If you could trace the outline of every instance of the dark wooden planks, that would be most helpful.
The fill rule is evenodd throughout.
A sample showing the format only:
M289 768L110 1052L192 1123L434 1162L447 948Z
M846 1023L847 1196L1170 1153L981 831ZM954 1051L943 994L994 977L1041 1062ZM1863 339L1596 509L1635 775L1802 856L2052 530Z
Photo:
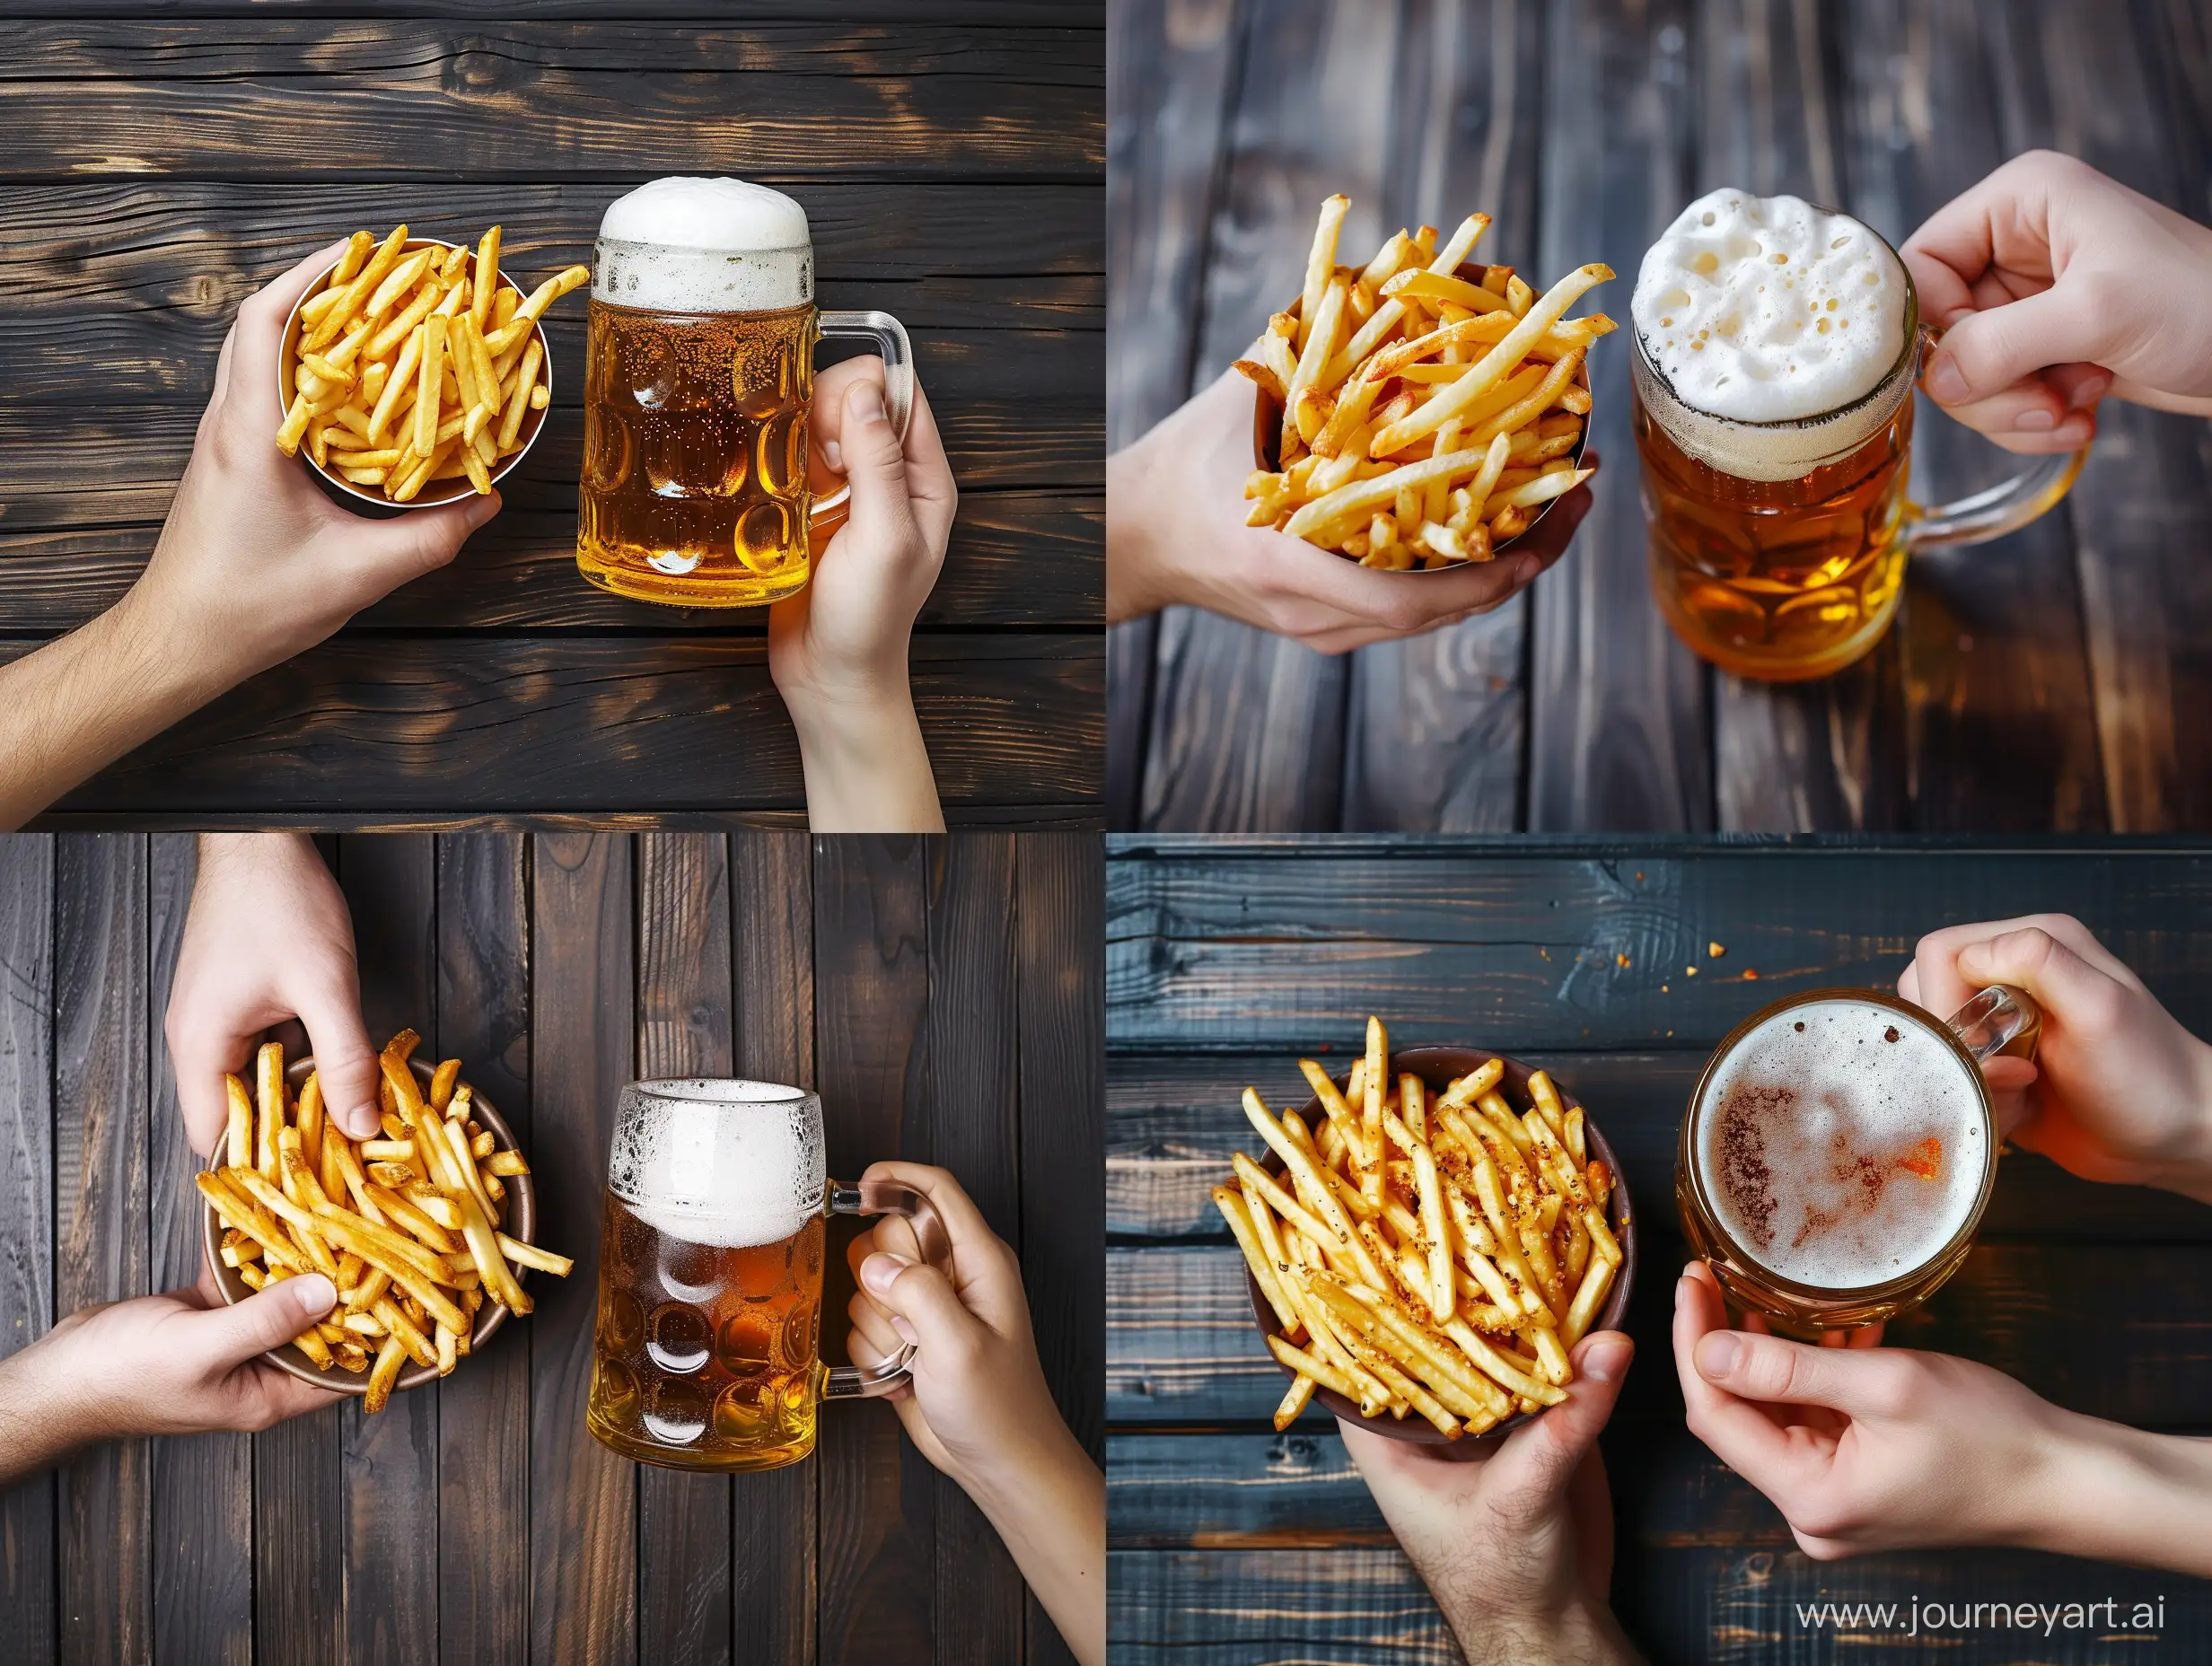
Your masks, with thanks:
M1384 100L1375 96L1397 64L1398 13L1390 0L1360 0L1360 4L1283 12L1256 8L1241 40L1221 197L1214 213L1196 376L1210 380L1242 351L1295 289L1321 200L1340 189L1354 199L1343 236L1347 249L1373 250L1386 231L1383 180L1391 157ZM1148 827L1280 829L1338 826L1347 665L1287 640L1210 613L1178 607L1160 618L1140 824Z
M60 843L54 861L54 1299L56 1314L149 1293L148 1214L147 926L144 837L127 834ZM135 1438L91 1447L57 1469L58 1595L64 1619L59 1660L89 1662L149 1660L153 1649L150 1465L147 1442Z
M918 838L838 837L816 841L814 899L816 1064L831 1173L847 1179L876 1159L928 1147L926 1023L929 995L928 842ZM903 1438L888 1406L865 1404L825 1407L815 1460L820 1491L820 1647L824 1659L934 1662L926 1637L942 1617L934 1610L937 1548L935 1473ZM825 1314L839 1312L851 1287L850 1275L833 1254L825 1284Z
M812 840L802 831L741 831L732 835L729 859L735 1068L750 1078L811 1087L815 1084L814 973L814 891ZM733 1635L745 1640L745 1661L766 1666L808 1666L817 1656L819 1482L821 1464L809 1462L734 1480L730 1580ZM824 1334L835 1336L834 1314L824 1314Z
M1332 1666L1458 1666L1462 1658L1433 1600L1397 1549L1344 1547L1321 1551L1116 1551L1110 1556L1109 1621L1115 1662L1176 1662L1176 1666L1250 1666L1324 1658Z
M1533 587L1526 827L1540 830L1611 829L1699 829L1712 825L1707 680L1694 657L1672 636L1648 597L1626 351L1593 355L1590 442L1604 460L1572 552ZM1620 0L1579 0L1545 9L1542 164L1544 215L1536 266L1549 275L1602 259L1619 275L1591 298L1617 319L1625 319L1645 249L1690 197L1682 165L1695 112L1687 57L1689 7L1680 0L1644 5Z
M1478 1032L1527 1050L1711 1045L1751 1010L1794 991L1834 985L1891 986L1922 934L1951 922L2008 917L2029 905L2087 919L2186 1025L2212 1030L2212 946L2183 923L2203 908L2208 869L2199 854L2125 854L2112 846L2037 854L1961 850L1911 857L1844 848L1804 852L1584 847L1581 856L1529 855L1507 846L1418 844L1330 852L1163 838L1152 860L1117 860L1108 870L1107 985L1110 1037L1116 1048L1240 1050L1351 1046L1365 1012L1386 1014L1401 1043L1465 1041ZM1716 940L1727 953L1715 961L1703 953Z
M253 1650L252 1442L247 1434L228 1431L154 1438L151 1443L154 1634L157 1658L249 1666ZM148 1052L154 1092L149 1112L152 1288L161 1291L197 1285L206 1271L199 1199L191 1177L201 1165L185 1137L162 1026L195 872L194 840L190 835L167 834L147 840L147 903L149 933Z
M533 1320L511 1324L436 1389L440 1447L437 1464L439 1543L466 1549L440 1556L437 1574L437 1639L443 1666L523 1666L529 1656L531 1512L529 1412ZM500 1111L534 1162L542 1162L531 1117L527 842L517 835L471 833L441 837L436 845L436 1006L441 1048L465 1061L471 1083ZM549 1214L545 1237L564 1253L596 1241L594 1218L589 1215L557 1226Z
M640 1079L728 1075L733 1067L728 846L722 835L654 832L636 840L637 912L636 1067ZM733 1480L730 1477L638 1467L638 1648L641 1660L730 1661L733 1657L731 1593Z
M807 175L835 156L838 172L883 178L974 173L1089 176L1103 161L1094 100L1102 71L1100 36L1086 31L1013 29L984 31L765 24L742 30L628 22L487 23L467 36L409 21L255 21L211 31L168 23L18 24L13 64L31 73L0 74L0 101L13 168L51 176L93 171L223 175L233 179L448 177L461 154L478 174L544 180L610 172L647 176L698 168L704 156L742 155L749 176ZM848 135L867 132L867 151L856 156Z
M50 836L22 835L0 839L0 1353L13 1354L44 1336L55 1318L54 925L56 841ZM0 1491L0 1607L12 1619L0 1633L0 1655L12 1662L45 1663L56 1658L60 1621L56 1604L56 1484L51 1473L40 1473Z
M560 835L533 839L531 865L532 1165L544 1218L572 1223L575 1269L567 1279L532 1281L529 1508L531 1515L530 1657L534 1666L601 1665L636 1662L636 1467L593 1441L583 1424L592 1364L600 1238L589 1224L603 1215L604 1166L617 1098L635 1057L633 1010L633 853L627 836Z
M1774 831L1897 826L1904 814L1905 758L1900 672L1892 637L1871 657L1835 676L1803 684L1763 683L1719 672L1711 675L1716 825L1730 830ZM1729 185L1767 195L1787 192L1823 204L1843 204L1843 97L1838 60L1813 0L1702 0L1695 20L1691 74L1698 87L1698 165L1691 197Z
M1489 613L1418 636L1362 648L1353 654L1345 732L1340 826L1350 831L1509 829L1519 824L1528 709L1523 671L1528 647L1528 601L1518 596ZM1493 216L1477 258L1521 267L1540 290L1560 273L1532 267L1538 243L1538 171L1542 7L1522 0L1438 0L1406 7L1392 83L1405 93L1390 101L1395 166L1384 205L1387 225L1435 224L1447 234L1470 211ZM1622 303L1596 297L1583 311Z
M349 1656L430 1666L437 1660L439 1537L422 1529L438 1516L439 1395L428 1387L392 1395L382 1413L370 1418L352 1396L339 1407L344 1436L344 1609ZM380 1048L402 1028L415 1028L424 1038L418 1051L434 1061L448 1055L437 1006L435 848L431 836L417 835L347 838L339 846L338 872L353 916L363 1014L371 1045Z
M768 673L762 638L659 640L595 636L553 642L484 640L461 655L440 639L339 637L233 692L61 801L60 811L359 815L385 811L569 810L606 813L735 808L797 809L804 803L795 741ZM1035 634L917 637L910 656L912 682L940 793L955 820L967 803L1049 805L1098 798L1102 649L1098 636ZM0 659L29 651L31 643L0 641Z
M1091 947L1102 940L1102 854L1097 839L1083 836L1031 834L1016 841L1016 961L1019 1004L1021 1202L1023 1278L1041 1363L1061 1413L1094 1460L1103 1460L1103 1290L1101 1195L1092 1154L1102 1147L1103 1012L1101 959ZM1073 1655L1033 1596L1028 1600L1029 1666L1066 1666Z

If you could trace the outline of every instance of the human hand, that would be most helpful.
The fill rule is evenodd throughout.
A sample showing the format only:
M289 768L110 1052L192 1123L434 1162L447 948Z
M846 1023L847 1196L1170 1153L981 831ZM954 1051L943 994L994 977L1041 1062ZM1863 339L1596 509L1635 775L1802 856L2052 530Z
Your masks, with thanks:
M76 1446L99 1439L223 1429L254 1431L334 1402L338 1394L306 1383L259 1358L327 1315L337 1299L331 1282L319 1274L285 1279L233 1306L226 1306L206 1269L196 1285L161 1294L80 1310L61 1320L47 1336L0 1363L0 1485L49 1464Z
M1298 641L1328 655L1444 627L1498 607L1559 557L1593 500L1586 486L1568 494L1511 549L1492 562L1466 564L1439 572L1405 573L1374 570L1298 539L1244 524L1243 483L1251 471L1252 385L1231 371L1108 461L1108 618L1112 623L1178 603L1198 606Z
M2059 452L2085 446L2095 433L2095 403L2107 395L2164 409L2212 415L2212 232L2069 157L2040 150L2013 159L1934 214L1900 250L1918 290L1922 318L1947 330L1924 368L1923 386L1948 413L2015 453Z
M146 647L201 667L205 698L324 639L360 610L404 583L450 562L467 536L498 512L497 494L382 520L356 516L325 495L305 464L277 451L275 435L285 414L276 388L281 334L292 307L345 245L334 244L308 258L244 302L217 359L213 394L199 424L191 457L148 566L118 607Z
M1495 1452L1454 1462L1339 1420L1346 1447L1405 1552L1439 1603L1471 1666L1495 1661L1618 1662L1636 1658L1606 1604L1613 1554L1611 1501L1596 1439L1614 1407L1631 1359L1634 1345L1620 1332L1597 1332L1581 1341L1573 1355L1576 1372L1567 1400L1508 1437Z
M228 1125L224 1074L245 1074L266 1030L294 1017L305 1025L329 1117L355 1139L375 1137L380 1067L362 1020L354 940L347 901L318 852L303 834L202 835L197 873L166 1014L165 1030L189 1142L203 1157L212 1153Z
M2002 1131L2017 1144L2042 1153L2085 1179L2156 1186L2212 1202L2212 1048L2182 1029L2127 967L2111 955L2079 921L2058 914L1948 927L1923 938L1898 985L1900 995L1944 1017L1955 1011L1982 987L1999 982L2026 990L2044 1011L2036 1062L1996 1058L1984 1066Z

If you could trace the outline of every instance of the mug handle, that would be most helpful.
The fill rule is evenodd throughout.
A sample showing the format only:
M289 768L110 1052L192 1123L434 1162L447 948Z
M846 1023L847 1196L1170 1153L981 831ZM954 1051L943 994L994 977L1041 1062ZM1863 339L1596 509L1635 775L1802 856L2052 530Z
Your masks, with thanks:
M873 340L884 364L887 408L894 431L902 444L907 434L912 408L914 380L910 343L901 322L885 311L864 310L860 311L823 311L819 314L818 331L822 338L865 338ZM812 504L809 530L819 536L827 517L844 518L850 495L849 484Z
M2067 495L2088 457L2087 446L2072 452L2034 458L2019 474L1998 485L1945 504L1925 506L1908 501L1904 540L1910 550L1977 544L2015 531L2055 507ZM1937 326L1921 325L1921 359L1936 345L1944 332Z
M1994 985L1981 990L1947 1021L1948 1026L1979 1064L2000 1056L2033 1059L2043 1016L2038 1004L2027 992L2010 986Z
M924 1262L949 1274L949 1240L938 1214L926 1197L913 1188L890 1181L863 1182L856 1186L830 1185L822 1206L825 1215L900 1215L911 1221ZM824 1399L877 1398L908 1385L917 1346L907 1342L895 1355L872 1367L834 1366L826 1369L821 1394Z

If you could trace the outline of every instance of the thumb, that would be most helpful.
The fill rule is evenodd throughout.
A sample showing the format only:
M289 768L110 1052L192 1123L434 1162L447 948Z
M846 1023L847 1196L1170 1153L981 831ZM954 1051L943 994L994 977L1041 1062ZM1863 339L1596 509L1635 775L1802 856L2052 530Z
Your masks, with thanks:
M330 1279L317 1272L283 1279L233 1306L209 1311L204 1321L214 1355L213 1363L227 1370L290 1341L328 1313L336 1302L336 1292Z
M348 1136L356 1140L377 1137L381 1066L360 1013L357 980L349 961L343 969L343 987L301 998L299 1017L306 1029L327 1115Z
M1593 1333L1577 1346L1574 1357L1576 1373L1566 1403L1549 1407L1540 1418L1508 1437L1490 1472L1497 1485L1514 1493L1526 1489L1547 1502L1566 1487L1608 1420L1620 1393L1635 1347L1629 1337L1617 1330Z
M2095 329L2096 309L2082 307L2055 286L2039 294L1964 316L1949 327L1929 360L1925 375L1926 390L1942 406L1952 407L1988 399L2024 378L2054 365L2098 362L2106 348Z
M853 520L861 527L905 534L914 530L913 506L908 488L903 447L890 422L880 381L865 376L856 379L845 394L839 444L852 496Z
M868 1257L859 1267L859 1281L871 1297L893 1315L893 1325L900 1334L926 1351L943 1351L970 1336L982 1323L962 1304L950 1280L936 1267L892 1252L879 1251Z
M1956 960L1960 972L1972 987L2005 983L2025 990L2049 1011L2087 1030L2112 1021L2112 1007L2126 993L2116 980L2041 926L2023 926L1962 947Z
M487 495L474 495L455 503L412 512L391 521L373 523L374 531L366 541L389 590L450 564L467 538L497 514L504 504L496 491Z
M1856 1417L1879 1409L1880 1386L1890 1381L1900 1357L1881 1349L1826 1348L1745 1331L1717 1330L1707 1333L1697 1342L1692 1358L1700 1377L1731 1394L1754 1402L1823 1406Z

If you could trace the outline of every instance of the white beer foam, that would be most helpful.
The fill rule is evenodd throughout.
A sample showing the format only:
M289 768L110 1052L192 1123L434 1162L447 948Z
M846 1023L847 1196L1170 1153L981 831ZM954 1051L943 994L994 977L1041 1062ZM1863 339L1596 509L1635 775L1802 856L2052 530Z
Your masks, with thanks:
M794 1235L820 1209L827 1178L819 1123L798 1089L742 1080L689 1080L640 1084L655 1103L621 1118L610 1160L609 1188L655 1230L684 1241L724 1248L742 1248L776 1243Z
M767 187L726 178L671 177L649 182L610 205L602 218L594 267L593 295L601 302L656 311L699 313L774 311L807 304L813 297L811 238L804 209L795 200Z
M1715 1214L1733 1240L1768 1269L1786 1278L1828 1290L1862 1289L1911 1272L1938 1254L1972 1214L1991 1155L1977 1083L1955 1052L1926 1027L1886 1007L1837 999L1791 1008L1751 1030L1716 1071L1698 1110L1698 1152ZM1899 1160L1929 1155L1923 1140L1941 1142L1935 1176L1923 1179ZM1746 1208L1745 1192L1764 1197L1764 1210Z
M1879 386L1903 351L1909 285L1900 263L1882 239L1855 219L1822 211L1794 196L1762 197L1725 188L1693 202L1646 252L1630 307L1644 354L1686 409L1663 424L1682 448L1709 466L1744 478L1769 481L1794 478L1848 454L1886 424L1894 407L1853 412L1848 409ZM1745 431L1731 424L1783 424L1781 428Z

